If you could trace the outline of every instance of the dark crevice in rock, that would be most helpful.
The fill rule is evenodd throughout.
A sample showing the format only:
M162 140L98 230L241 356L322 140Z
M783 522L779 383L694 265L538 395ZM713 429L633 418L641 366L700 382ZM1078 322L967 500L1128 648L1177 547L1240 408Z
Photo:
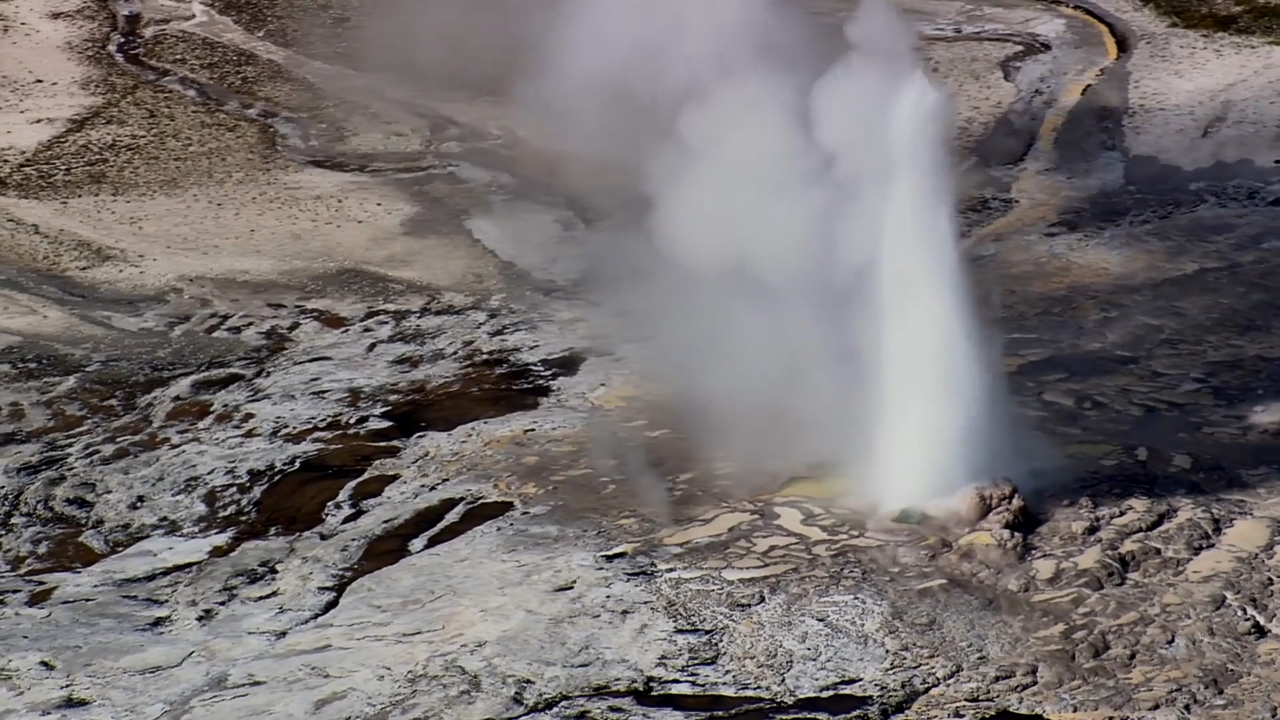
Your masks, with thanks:
M189 382L189 392L194 395L211 395L216 394L228 388L249 378L249 374L243 370L231 368L232 369L223 369L196 375Z
M399 455L401 448L394 445L372 444L353 444L332 449L304 459L291 471L285 473L269 483L259 497L255 507L255 518L247 525L243 526L238 534L245 539L254 539L277 533L288 534L300 534L313 529L323 522L325 510L331 502L337 498L349 483L361 477L376 461Z
M133 578L123 581L123 584L130 585L145 585L160 579L174 575L200 566L205 561L202 559L189 562L181 563L162 569L152 573Z
M382 495L388 487L400 479L400 474L379 474L360 479L353 488L349 496L349 502L352 510L341 522L342 526L356 521L367 513L366 504Z
M1001 710L992 715L986 716L981 720L1048 720L1048 717L1040 714L1030 714L1006 710Z
M452 523L439 527L466 500L462 498L447 498L415 513L369 543L356 562L329 588L333 594L315 618L320 618L335 609L350 586L362 578L400 562L412 554L410 546L417 539L440 527L424 544L423 550L434 548L456 539L468 532L505 515L514 508L514 503L507 501L482 501L466 507Z
M73 693L65 696L57 704L56 708L60 710L71 710L83 708L91 705L95 702L93 699L77 695Z
M433 534L428 538L423 548L424 550L434 548L456 539L468 532L502 517L514 509L515 504L509 501L484 501L466 508L456 520Z
M585 353L574 351L542 360L536 364L537 368L544 373L557 379L561 379L576 376L589 357Z
M30 593L25 602L26 607L33 608L38 607L51 598L58 588L55 586L46 586Z
M451 512L463 503L463 498L446 498L436 504L423 508L372 541L368 544L355 565L350 571L348 584L368 575L395 564L409 556L409 546L412 541L433 530L443 522Z
M399 562L410 555L410 544L416 539L438 527L452 512L464 502L464 498L447 498L437 503L421 509L383 534L370 541L356 562L329 588L333 593L317 615L317 620L337 607L348 588L360 579Z
M812 718L843 717L874 705L874 699L863 696L848 694L836 694L838 695L807 697L798 699L790 703L748 710L728 715L718 716L734 720L770 720L786 718L795 718L799 712Z
M473 363L458 379L439 385L420 385L407 388L379 416L390 423L398 437L407 438L426 432L448 432L471 423L536 409L553 391L553 381L576 374L587 358L579 354L571 353L528 365L515 364L503 357L487 358Z
M358 505L381 496L390 485L395 483L401 476L395 473L388 473L371 476L361 479L352 490L350 497L352 503Z
M307 457L286 472L262 471L228 490L207 490L204 500L209 510L207 528L214 531L237 528L233 541L218 552L226 556L244 542L276 535L294 535L312 531L324 522L326 511L350 483L361 479L376 462L397 456L404 449L400 443L427 432L450 432L468 424L537 409L554 391L554 381L576 374L587 358L579 353L568 353L532 363L520 362L506 355L477 359L468 364L459 377L442 382L417 384L390 391L381 411L371 418L387 424L367 429L360 427L372 419L335 420L293 433L285 438L294 443L322 442L332 447ZM342 521L345 526L366 514L368 504L400 476L377 475L362 479L349 496L352 510ZM455 537L508 511L494 504L483 503L467 510ZM244 499L258 487L264 487L250 510L243 510ZM445 535L438 544L453 539ZM424 527L413 538L432 528ZM351 402L365 402L363 396ZM443 532L455 532L452 525Z
M1048 377L1076 380L1112 375L1138 364L1141 358L1113 353L1083 351L1085 352L1063 352L1047 358L1027 362L1015 370L1012 376L1016 380L1042 379Z
M680 712L723 713L758 707L769 704L770 700L764 697L709 694L636 693L631 696L637 706L646 708L674 710Z
M382 407L373 418L386 424L362 430L358 425L369 422L371 418L362 418L354 422L336 420L326 425L299 430L287 437L294 442L303 442L323 433L333 433L323 441L330 444L353 442L382 443L406 440L427 432L450 432L469 424L536 409L553 393L555 381L575 375L587 358L579 353L569 353L529 364L502 355L472 360L456 378L440 382L418 382L389 389L383 393ZM364 392L354 389L348 394L347 404L357 408L368 400ZM397 363L418 366L439 360L412 356L413 363L403 359Z
M781 720L788 719L825 720L831 718L842 718L884 704L871 697L846 693L803 697L785 703L763 696L710 693L676 693L654 692L645 688L628 691L609 691L580 696L568 696L555 698L525 712L521 717L547 712L568 703L596 700L629 700L638 708L686 713L701 720ZM892 706L896 708L900 704L893 701ZM875 717L885 716L882 712Z
M25 577L55 573L76 571L90 567L114 554L113 552L101 552L83 542L80 538L84 528L78 527L71 527L51 534L44 542L37 544L42 548L34 558L35 566L21 573ZM22 565L27 559L17 558L14 565Z

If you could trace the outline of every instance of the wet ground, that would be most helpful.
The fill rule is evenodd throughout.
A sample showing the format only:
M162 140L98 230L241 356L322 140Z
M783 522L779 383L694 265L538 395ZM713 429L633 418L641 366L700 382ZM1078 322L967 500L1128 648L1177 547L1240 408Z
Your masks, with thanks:
M985 502L967 523L878 522L828 506L820 482L749 495L734 468L696 463L678 426L656 411L621 354L602 347L590 330L591 310L547 263L592 216L557 180L531 176L502 136L500 107L433 104L408 88L364 89L334 40L355 5L300 19L297 3L67 4L61 16L97 101L31 148L0 154L0 561L0 716L391 718L1275 717L1277 710L1279 423L1273 234L1280 209L1269 145L1244 162L1232 155L1263 111L1231 94L1182 126L1149 100L1167 31L1129 7L919 2L932 67L956 93L968 166L963 214L979 280L1002 309L1006 368L1022 408L1071 460L1069 477ZM531 239L520 247L473 238L474 218L512 218Z

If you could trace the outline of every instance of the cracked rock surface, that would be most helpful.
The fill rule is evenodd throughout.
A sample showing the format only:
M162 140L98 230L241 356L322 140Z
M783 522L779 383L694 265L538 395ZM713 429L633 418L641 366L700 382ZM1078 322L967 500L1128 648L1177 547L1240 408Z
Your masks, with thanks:
M1021 407L1069 461L1071 477L977 491L959 524L911 516L873 522L798 486L745 498L732 468L698 465L637 383L627 353L602 348L592 329L593 308L574 293L574 234L593 221L571 192L515 161L501 106L434 99L390 83L374 93L341 41L369 3L231 0L203 3L6 0L0 4L0 633L0 718L762 719L837 718L1270 718L1280 713L1280 513L1275 234L1280 176L1270 89L1280 78L1280 49L1261 41L1174 29L1136 4L912 2L933 71L956 95L967 193L961 209L979 281L1001 312L1006 370ZM626 458L639 453L665 476L661 499L627 475ZM813 11L835 21L850 3L813 0ZM599 452L600 427L617 429L613 454Z

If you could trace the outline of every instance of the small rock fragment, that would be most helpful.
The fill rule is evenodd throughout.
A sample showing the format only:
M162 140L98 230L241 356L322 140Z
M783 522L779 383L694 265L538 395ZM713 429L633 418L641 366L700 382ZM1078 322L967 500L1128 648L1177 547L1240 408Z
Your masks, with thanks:
M987 487L973 488L967 497L962 517L967 523L980 530L1007 530L1015 532L1023 532L1031 526L1032 518L1025 501L1014 485L1006 481Z

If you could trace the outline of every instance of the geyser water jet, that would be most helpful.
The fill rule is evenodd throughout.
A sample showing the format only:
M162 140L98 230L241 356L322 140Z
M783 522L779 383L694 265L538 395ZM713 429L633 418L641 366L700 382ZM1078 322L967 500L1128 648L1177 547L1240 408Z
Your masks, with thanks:
M815 137L834 160L834 179L845 199L837 225L839 255L853 273L865 262L869 309L857 317L865 326L849 328L863 343L869 358L866 377L869 440L857 445L859 456L846 458L845 467L867 500L884 509L928 506L946 500L965 487L995 479L1004 471L1006 426L1001 382L994 366L995 356L976 311L959 242L951 160L952 110L949 98L927 76L914 47L916 33L887 0L865 0L845 28L853 50L817 82L812 97Z
M826 55L812 20L785 4L764 0L568 0L542 63L521 93L542 127L561 128L551 139L574 153L636 163L637 191L649 200L643 231L610 237L648 236L658 259L653 272L629 279L628 292L612 293L646 321L648 369L696 411L703 446L752 470L783 474L816 465L835 468L850 499L889 511L909 507L927 509L971 486L1014 474L1008 465L1006 403L993 342L988 340L972 299L955 218L949 99L929 80L915 47L918 36L888 0L865 0L845 26L845 54Z

